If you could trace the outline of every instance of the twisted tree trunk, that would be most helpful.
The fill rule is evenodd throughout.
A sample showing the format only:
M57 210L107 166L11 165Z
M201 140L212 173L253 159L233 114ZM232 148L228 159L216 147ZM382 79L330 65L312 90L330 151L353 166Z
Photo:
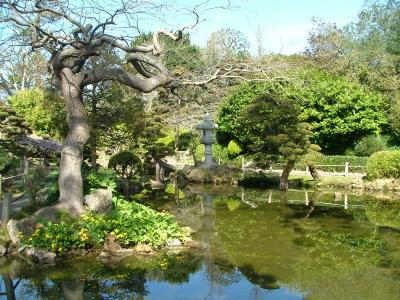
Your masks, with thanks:
M308 166L310 174L313 178L316 181L320 179L321 177L316 167L314 166L316 165L311 164L309 165Z
M290 160L289 160L286 165L282 173L280 180L279 190L284 191L286 191L288 188L289 183L288 182L288 178L292 169L293 169L295 162L296 161Z
M60 202L64 208L68 210L73 215L78 215L82 213L83 209L83 185L81 173L81 166L83 158L83 149L89 137L89 128L87 116L83 105L81 89L79 81L75 79L70 69L63 69L61 72L61 89L68 112L67 119L69 130L61 151L59 182L60 192Z

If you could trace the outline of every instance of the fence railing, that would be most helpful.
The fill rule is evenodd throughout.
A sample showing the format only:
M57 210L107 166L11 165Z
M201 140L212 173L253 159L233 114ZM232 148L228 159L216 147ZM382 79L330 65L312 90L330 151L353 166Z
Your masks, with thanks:
M338 175L342 175L347 176L350 174L355 173L360 174L364 174L366 166L358 165L353 165L348 162L343 163L345 164L319 164L315 165L315 166L319 172L328 173L332 173ZM303 166L302 168L298 166L295 166L294 171L303 171L306 173L304 174L309 174L309 170L308 166ZM272 170L278 170L282 169L278 167L283 167L286 165L283 163L277 163L272 166Z
M345 162L341 164L320 164L314 165L321 174L328 173L332 175L341 176L348 176L351 174L355 174L359 175L365 173L366 166L353 164L349 162ZM271 165L269 169L264 169L258 168L254 166L254 162L249 160L247 162L245 159L234 161L225 161L220 158L222 157L216 157L215 162L220 165L226 163L233 164L240 168L244 171L252 171L275 172L280 172L285 167L286 163L275 163ZM176 154L174 163L182 165L187 164L193 164L193 159L189 156L187 151L180 151ZM295 165L293 171L298 172L304 172L304 174L309 174L308 166L304 165Z

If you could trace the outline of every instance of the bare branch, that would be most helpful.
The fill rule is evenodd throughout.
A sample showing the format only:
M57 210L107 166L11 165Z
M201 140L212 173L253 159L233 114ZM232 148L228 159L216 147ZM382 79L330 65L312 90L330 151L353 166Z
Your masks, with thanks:
M132 88L136 89L142 92L148 93L161 86L164 86L172 82L173 78L161 73L157 75L150 78L142 79L138 76L120 68L111 68L107 69L96 69L90 72L85 72L83 75L82 86L86 86L88 85L106 81L117 81Z

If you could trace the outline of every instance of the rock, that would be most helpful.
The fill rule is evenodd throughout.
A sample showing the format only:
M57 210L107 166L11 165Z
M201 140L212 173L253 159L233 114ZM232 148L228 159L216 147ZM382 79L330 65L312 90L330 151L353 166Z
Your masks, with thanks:
M27 237L31 236L34 232L36 228L37 224L36 219L33 217L28 217L30 218L25 218L19 221L17 221L17 225L18 231L22 233L25 237Z
M43 219L49 221L53 223L58 223L59 221L59 215L62 210L63 212L63 208L59 205L52 205L54 206L50 206L44 207L38 210L34 215L38 218Z
M5 245L1 244L0 245L0 257L5 255L7 252L7 247Z
M104 250L108 252L115 253L115 252L119 252L123 249L122 248L115 240L116 239L114 235L112 234L108 234L106 237L106 241L104 245Z
M18 246L21 245L20 239L19 236L19 230L17 221L16 221L12 219L8 221L7 226L7 230L12 243Z
M140 243L136 245L133 249L135 252L140 253L153 253L153 249L148 245L146 244L142 244Z
M182 246L182 242L178 239L173 239L175 240L168 240L166 243L167 247L177 247Z
M211 167L207 168L200 166L185 166L182 171L182 175L186 180L187 182L202 183L208 183L219 184L226 183L233 184L237 183L239 178L241 174L241 170L233 167L216 165Z
M96 213L110 213L112 210L112 191L109 189L97 189L97 190L90 194L84 197L84 201L89 210Z
M43 264L54 264L55 262L56 254L49 251L43 249L33 248L29 248L26 250L26 254L30 257L32 257L35 261L40 263Z

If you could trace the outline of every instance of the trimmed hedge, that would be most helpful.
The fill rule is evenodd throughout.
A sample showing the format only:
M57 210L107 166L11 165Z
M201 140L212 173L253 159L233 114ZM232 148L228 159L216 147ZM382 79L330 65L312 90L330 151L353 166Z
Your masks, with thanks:
M366 169L367 173L367 177L370 179L387 178L400 178L400 150L393 151L380 151L375 153L371 155L368 161Z

